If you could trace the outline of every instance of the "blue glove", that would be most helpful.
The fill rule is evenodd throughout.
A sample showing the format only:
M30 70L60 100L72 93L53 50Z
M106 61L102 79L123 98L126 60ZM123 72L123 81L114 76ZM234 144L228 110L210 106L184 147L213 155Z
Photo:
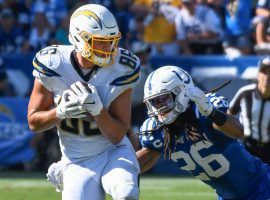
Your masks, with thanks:
M145 121L141 128L139 136L140 144L141 142L142 147L151 149L155 151L162 152L164 151L164 135L162 130L163 130L162 128L156 129L152 126L154 124L149 123L149 119Z

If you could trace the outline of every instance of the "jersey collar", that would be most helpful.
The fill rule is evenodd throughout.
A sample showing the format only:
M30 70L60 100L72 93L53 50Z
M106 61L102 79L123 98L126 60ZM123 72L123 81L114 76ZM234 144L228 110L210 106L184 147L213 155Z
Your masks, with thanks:
M96 75L97 70L98 72L99 66L95 65L97 66L93 67L91 71L89 71L85 76L83 73L81 69L80 68L79 64L76 62L75 55L76 52L74 51L72 51L70 56L70 60L72 65L75 70L79 75L85 82L88 82L95 73Z

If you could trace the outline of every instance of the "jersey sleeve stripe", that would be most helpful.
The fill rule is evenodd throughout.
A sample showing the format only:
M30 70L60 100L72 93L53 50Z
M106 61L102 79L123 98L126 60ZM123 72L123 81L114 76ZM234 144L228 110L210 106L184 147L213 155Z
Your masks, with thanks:
M112 82L110 85L120 86L130 84L137 81L139 78L139 76L140 66L132 73L118 78L113 81Z
M42 74L44 74L44 75L49 77L56 76L60 76L59 74L45 66L45 65L38 61L36 57L35 57L33 61L33 65L36 70Z

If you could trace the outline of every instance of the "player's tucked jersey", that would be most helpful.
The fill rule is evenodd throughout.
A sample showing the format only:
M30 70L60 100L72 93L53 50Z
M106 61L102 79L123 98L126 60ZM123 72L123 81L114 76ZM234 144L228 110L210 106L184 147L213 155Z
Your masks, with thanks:
M136 84L139 78L140 63L138 58L127 50L119 48L119 50L114 62L111 66L101 68L97 66L91 70L84 73L76 63L75 60L74 47L61 45L62 46L51 46L44 49L37 53L33 61L34 69L33 74L42 84L45 87L54 93L54 102L57 103L64 90L68 89L74 82L79 81L92 84L92 85L96 86L99 96L105 108L109 108L110 104L124 91L129 88L133 88ZM80 119L64 119L58 127L58 132L60 140L60 145L63 156L64 156L71 160L89 158L113 147L113 144L103 136L97 128L95 121L87 121ZM125 138L122 142L125 142Z
M193 102L191 103L191 107L189 111L193 117L194 121L192 129L178 130L178 135L173 140L171 159L177 164L180 169L187 171L216 190L217 194L225 199L248 199L260 181L266 174L268 167L257 158L250 155L239 141L231 138L212 128L212 123L208 118L201 115ZM164 134L162 129L158 129L151 133L150 131L157 128L157 123L155 119L151 118L146 120L141 128L141 131L148 131L140 135L140 140L143 147L162 152L164 151ZM228 105L227 101L222 97L215 94L209 94L208 98L216 108L225 112L227 111Z

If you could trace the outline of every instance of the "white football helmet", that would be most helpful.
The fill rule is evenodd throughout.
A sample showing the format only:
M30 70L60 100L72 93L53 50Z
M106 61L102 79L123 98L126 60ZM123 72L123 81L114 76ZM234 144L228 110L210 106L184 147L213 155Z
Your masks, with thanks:
M70 19L69 40L71 44L75 45L77 51L80 52L83 57L89 60L95 64L101 67L105 67L111 65L113 62L118 50L117 48L121 35L115 18L111 12L105 7L101 5L95 4L89 4L82 6L75 10ZM93 47L94 41L103 42L111 42L111 47L109 51L98 50Z
M164 124L169 124L173 122L180 113L185 112L189 105L189 98L185 94L186 88L194 87L192 78L187 72L180 68L176 66L163 66L152 72L148 77L145 83L144 92L144 102L146 104L148 111L148 115L151 117L155 116L158 120L160 122Z

